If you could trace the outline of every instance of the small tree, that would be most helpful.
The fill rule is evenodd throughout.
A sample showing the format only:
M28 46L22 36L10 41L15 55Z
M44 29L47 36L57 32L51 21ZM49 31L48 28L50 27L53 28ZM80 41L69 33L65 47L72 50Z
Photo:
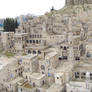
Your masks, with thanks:
M55 10L53 6L52 5L51 11L54 11Z
M18 26L18 24L17 20L15 20L12 18L6 18L4 21L4 31L7 32L15 32L15 30Z

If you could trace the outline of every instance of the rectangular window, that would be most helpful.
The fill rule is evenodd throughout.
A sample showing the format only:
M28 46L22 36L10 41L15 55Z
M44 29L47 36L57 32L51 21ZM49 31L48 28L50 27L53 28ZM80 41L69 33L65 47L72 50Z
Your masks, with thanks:
M32 40L30 40L30 43L32 43Z
M75 77L76 79L79 78L79 72L75 72Z
M38 44L38 40L36 40L37 45Z

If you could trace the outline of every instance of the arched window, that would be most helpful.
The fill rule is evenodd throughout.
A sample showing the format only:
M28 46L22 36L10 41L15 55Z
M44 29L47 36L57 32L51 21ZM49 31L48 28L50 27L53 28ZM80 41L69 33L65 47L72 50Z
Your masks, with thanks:
M38 44L38 40L36 40L36 44Z
M33 43L35 43L35 40L33 40Z
M41 54L41 51L38 51L38 54Z
M32 43L32 40L30 40L30 43Z
M65 45L64 48L65 51L67 49Z
M28 54L31 54L31 52L32 51L28 50Z
M75 72L75 77L76 79L79 78L80 73L79 72Z
M33 54L36 54L36 51L33 51Z

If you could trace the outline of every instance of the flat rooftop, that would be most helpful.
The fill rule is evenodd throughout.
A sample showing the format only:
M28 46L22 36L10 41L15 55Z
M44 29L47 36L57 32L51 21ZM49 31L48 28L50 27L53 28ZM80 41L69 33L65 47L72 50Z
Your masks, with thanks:
M56 68L55 73L63 72L67 72L71 71L71 70L74 66L76 63L75 61L75 63L66 61L62 62L60 65L59 63L59 67ZM67 66L67 67L66 68L66 66Z
M92 72L92 66L87 66L89 65L85 66L79 66L75 68L75 71L86 72Z
M57 52L51 52L47 54L45 58L48 59L57 55Z
M14 36L14 37L19 36L23 36L29 34L27 33L16 33Z
M31 59L37 56L37 54L29 54L25 56L22 56L23 59Z
M92 59L90 58L91 59L84 58L83 60L82 58L78 65L75 69L75 71L88 72L92 72Z
M45 75L40 73L33 73L31 76L30 74L31 78L36 79L40 79L44 77L45 77Z
M38 55L36 54L29 54L24 56L19 55L21 56L16 56L16 58L21 59L31 59L36 57Z
M49 87L47 91L50 92L61 92L63 88L63 85L61 85L53 84L50 88Z
M17 77L17 78L9 82L11 84L15 84L21 82L22 84L23 78L21 77Z

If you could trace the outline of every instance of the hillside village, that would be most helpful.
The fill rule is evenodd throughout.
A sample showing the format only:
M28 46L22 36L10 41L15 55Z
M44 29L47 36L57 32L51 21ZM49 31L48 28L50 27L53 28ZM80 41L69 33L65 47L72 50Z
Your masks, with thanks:
M0 32L0 77L0 92L92 92L92 1L90 0L65 0L66 4L65 5L62 9L58 10L54 10L41 16L35 18L31 20L28 20L28 22L22 23L20 25L16 30L16 32Z

